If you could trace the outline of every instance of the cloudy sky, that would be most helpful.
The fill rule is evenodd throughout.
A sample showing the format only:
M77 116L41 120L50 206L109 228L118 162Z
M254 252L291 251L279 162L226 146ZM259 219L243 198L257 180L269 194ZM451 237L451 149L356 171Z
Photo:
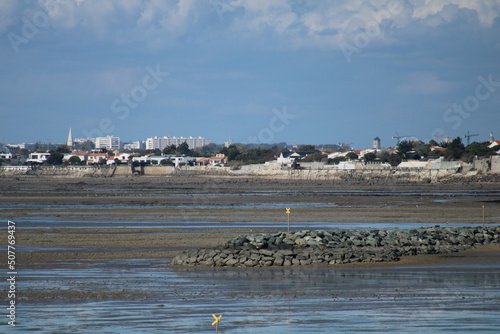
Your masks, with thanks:
M376 0L91 0L47 0L35 1L1 0L0 5L0 142L65 142L69 126L75 137L120 136L123 141L142 140L154 136L204 136L219 144L225 141L268 143L276 142L320 144L346 142L358 149L371 146L374 136L380 136L383 146L395 145L394 135L415 136L425 141L439 135L461 136L469 132L480 135L471 139L485 141L491 130L500 140L500 2L496 0L414 0L398 1Z

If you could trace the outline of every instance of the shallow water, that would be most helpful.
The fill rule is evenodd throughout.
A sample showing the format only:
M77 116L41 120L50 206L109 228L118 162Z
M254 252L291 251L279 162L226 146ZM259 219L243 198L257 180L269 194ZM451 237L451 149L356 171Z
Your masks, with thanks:
M69 227L76 228L97 228L101 227L112 228L177 228L190 229L237 228L245 228L282 229L286 228L286 223L280 222L263 221L257 222L221 222L190 220L169 221L155 220L114 220L110 221L94 220L81 220L52 217L35 217L31 218L22 217L12 219L17 223L16 228L20 229ZM334 230L339 229L406 229L435 226L437 224L431 223L399 222L392 223L386 222L291 222L291 230L318 229ZM445 227L457 227L470 226L470 224L452 223L448 223L439 225Z
M464 332L496 333L500 327L500 266L388 268L380 269L298 269L179 270L164 266L169 260L155 259L115 260L98 260L58 261L18 270L17 288L24 296L18 298L17 318L18 322L17 332L52 333L214 333L212 314L223 314L218 333L427 333ZM150 217L139 221L120 217L115 220L81 220L55 216L65 210L93 209L97 211L116 207L104 204L71 206L49 205L51 212L42 217L35 213L32 217L10 217L18 229L62 227L95 228L208 228L269 228L284 229L284 222L219 222L185 219L179 216L179 221L164 221ZM336 222L292 223L292 230L313 229L383 229L428 227L436 224L403 222ZM17 244L19 252L47 251L74 252L79 248L33 246L23 248L23 244ZM400 192L398 196L469 196L474 194L453 192L426 194ZM289 202L278 206L309 205L336 205L333 203L295 203ZM15 208L43 210L47 205L20 205ZM395 192L369 192L369 195L394 195ZM280 193L260 192L246 196L265 196ZM478 192L477 196L499 195L491 192ZM365 192L344 192L346 194L364 196ZM464 226L464 224L441 224L441 226ZM250 203L246 205L269 205L265 203ZM0 210L12 207L5 204ZM118 204L116 208L129 208ZM6 329L2 323L0 332Z
M433 268L361 269L269 269L247 270L175 270L162 266L166 261L154 259L118 260L98 262L60 263L60 268L23 270L19 290L33 293L50 291L57 296L71 295L71 291L83 292L84 298L61 297L42 299L19 299L19 327L23 332L52 333L214 333L212 313L223 315L218 333L388 333L487 332L496 333L500 325L500 272L498 267ZM114 294L114 298L106 298L107 294Z

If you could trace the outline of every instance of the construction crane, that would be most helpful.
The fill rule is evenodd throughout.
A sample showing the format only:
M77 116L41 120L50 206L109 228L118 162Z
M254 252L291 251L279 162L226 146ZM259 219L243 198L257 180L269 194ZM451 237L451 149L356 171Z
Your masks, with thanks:
M478 134L471 134L470 135L469 130L466 135L463 136L463 138L467 138L467 146L469 146L470 142L470 138L474 136L478 136Z
M392 139L397 139L397 145L401 144L400 143L401 138L402 139L406 139L406 138L410 139L413 138L418 140L417 138L412 135L410 136L400 136L396 131L396 136L392 136ZM410 141L412 140L407 140Z
M396 136L392 136L392 139L397 139L397 145L399 145L400 139L401 138L403 137L401 135L400 137L396 131Z

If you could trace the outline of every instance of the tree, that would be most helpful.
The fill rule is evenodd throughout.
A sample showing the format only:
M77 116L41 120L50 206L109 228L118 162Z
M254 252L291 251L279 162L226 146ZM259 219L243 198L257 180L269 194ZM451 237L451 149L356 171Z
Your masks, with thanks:
M300 147L299 145L298 151L303 152L315 152L316 150L316 149L315 145L301 145Z
M370 162L375 160L376 158L376 154L374 153L368 152L370 153L366 153L363 157L364 161L366 162Z
M237 147L235 146L237 145L231 145L228 147L224 147L221 151L220 153L225 154L228 159L228 161L233 161L237 160L237 158L241 153Z
M54 165L58 165L62 164L63 156L64 158L63 154L55 151L51 151L50 153L51 153L49 157L47 158L46 163L47 164Z
M163 154L170 154L168 155L176 154L177 149L176 145L172 144L173 145L167 146L163 149Z
M492 148L488 147L490 143L489 142L485 142L481 143L473 142L465 148L465 152L461 155L461 160L469 163L473 162L475 156L480 157L490 157L490 156L495 154L495 150Z
M405 141L401 141L397 147L397 151L400 156L400 157L405 158L407 157L408 153L409 152L413 150L413 146L411 142L404 140Z
M431 157L436 159L437 158L444 155L444 152L437 150L431 150L429 154Z
M328 159L327 162L329 164L333 164L338 165L341 161L345 161L345 158L343 157L334 157L336 158Z
M320 162L327 158L327 155L321 153L321 152L318 152L311 154L304 158L302 161L307 162Z
M489 148L490 143L489 142L485 142L481 143L473 142L465 148L465 151L470 153L479 157L488 157L495 154L495 150L493 148Z
M429 157L431 151L430 150L430 145L423 145L416 150L417 154L421 156L421 157L428 158L428 155Z
M80 164L82 163L80 162L82 162L80 157L78 156L73 156L69 158L68 163L71 164L75 165Z
M217 144L213 143L211 143L202 147L201 147L199 151L201 155L204 155L209 156L214 155L220 151L220 149Z
M358 155L354 152L348 152L346 155L346 157L347 159L356 160L358 159Z
M447 145L447 149L444 153L445 158L448 160L456 160L460 159L460 158L465 151L465 147L462 142L460 137L455 137L457 138L453 139L451 143Z
M56 148L56 152L61 153L69 153L71 152L68 146L66 145L60 145Z
M402 161L401 157L397 154L391 154L388 159L388 161L392 167L395 167L399 165Z
M388 162L391 155L392 154L390 150L386 149L385 149L378 151L376 154L377 158L381 160L380 161L384 162Z
M176 150L179 155L191 155L192 153L192 152L189 148L189 144L188 146L187 142L182 142L177 148L177 150Z

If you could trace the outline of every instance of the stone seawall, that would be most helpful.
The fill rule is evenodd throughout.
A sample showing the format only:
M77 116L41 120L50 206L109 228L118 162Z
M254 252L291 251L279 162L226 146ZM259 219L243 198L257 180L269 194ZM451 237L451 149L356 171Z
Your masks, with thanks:
M0 168L0 177L10 177L14 176L17 177L21 176L52 177L66 177L70 178L81 177L112 177L116 170L115 166L5 166Z
M319 230L315 231L283 232L271 234L250 234L238 236L219 247L207 249L196 249L185 251L173 258L171 264L176 265L222 267L262 267L277 266L330 265L359 262L383 262L398 261L401 256L424 254L439 254L450 253L481 246L500 243L500 226L472 227L436 227L404 230L347 230L329 231Z
M242 177L266 179L293 180L329 181L343 183L377 184L398 183L404 184L415 183L452 182L461 182L465 180L472 182L499 182L500 174L491 172L487 172L478 174L470 173L466 175L445 169L409 169L405 168L341 170L333 168L296 170L269 168L257 168L262 165L252 165L256 169L250 168L234 170L228 167L194 166L185 166L178 168L170 166L147 166L132 168L128 165L110 166L0 166L0 177L25 176L50 177L134 177L138 176L155 177L187 177L191 176L212 177Z

